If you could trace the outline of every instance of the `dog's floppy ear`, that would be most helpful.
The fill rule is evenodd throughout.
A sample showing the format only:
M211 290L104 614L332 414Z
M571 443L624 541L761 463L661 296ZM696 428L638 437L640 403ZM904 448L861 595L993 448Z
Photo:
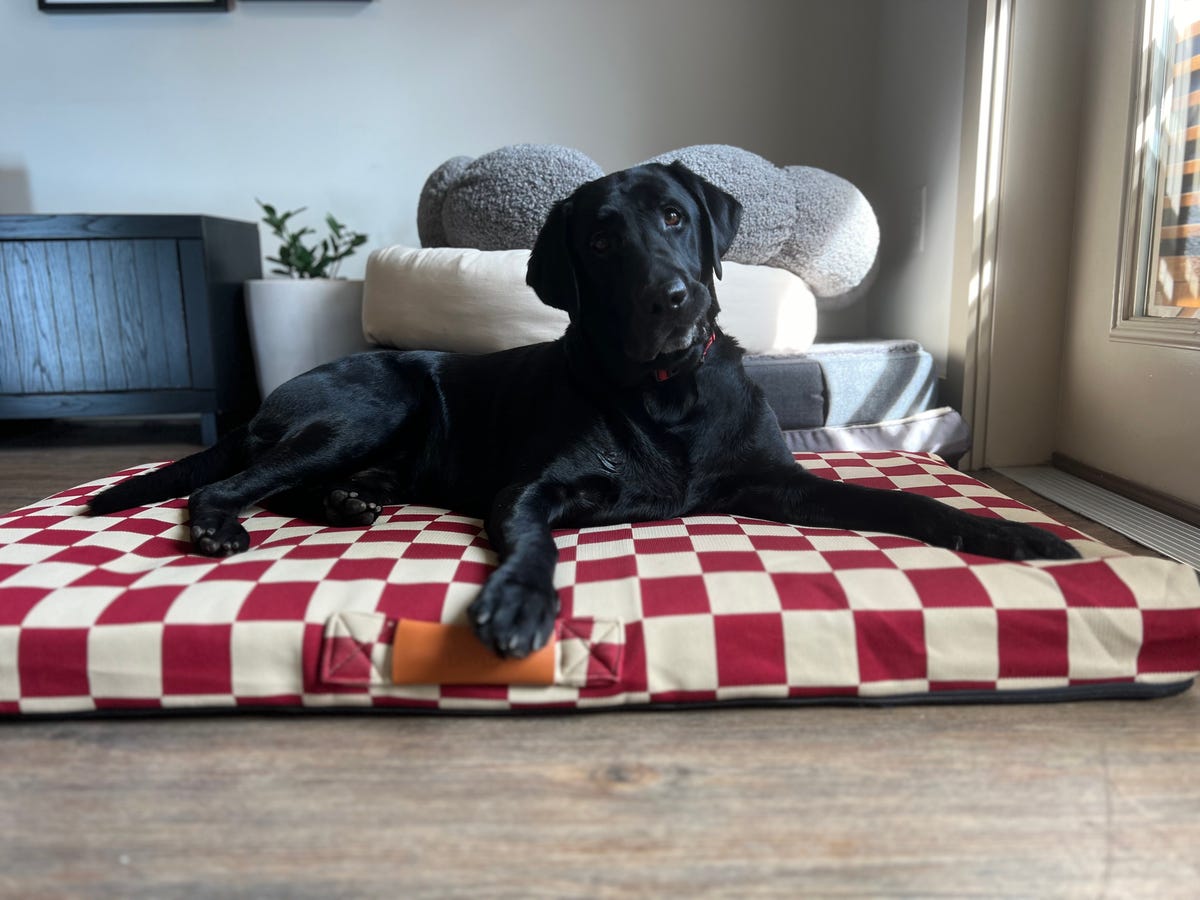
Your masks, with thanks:
M570 197L557 202L551 209L537 237L528 262L526 282L545 304L566 311L572 320L578 315L579 295L569 238L572 207Z
M707 257L706 262L718 279L722 277L721 257L727 252L735 237L741 220L743 209L740 203L731 195L710 183L676 160L670 164L669 169L674 177L689 191L698 204L707 222L702 234L702 247Z

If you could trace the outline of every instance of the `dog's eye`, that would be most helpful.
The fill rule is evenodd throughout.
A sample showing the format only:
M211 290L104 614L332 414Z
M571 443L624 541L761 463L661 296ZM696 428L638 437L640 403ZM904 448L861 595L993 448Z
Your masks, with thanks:
M680 225L683 219L679 210L673 207L667 207L663 212L663 222L669 227L674 227Z
M593 251L599 254L607 252L611 248L611 243L607 235L603 233L595 233L590 240L590 246Z

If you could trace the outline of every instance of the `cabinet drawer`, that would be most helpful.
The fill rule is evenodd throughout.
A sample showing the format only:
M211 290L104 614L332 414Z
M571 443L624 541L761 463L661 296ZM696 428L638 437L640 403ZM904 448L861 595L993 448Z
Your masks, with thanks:
M104 240L7 240L0 243L0 394L83 393L187 388L192 384L177 241L168 239Z

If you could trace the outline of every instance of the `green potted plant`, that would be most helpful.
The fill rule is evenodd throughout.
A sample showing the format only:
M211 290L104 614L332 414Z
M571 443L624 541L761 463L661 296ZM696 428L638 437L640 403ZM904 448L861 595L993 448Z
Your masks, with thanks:
M271 272L279 277L247 281L246 309L260 391L264 397L285 381L320 364L370 347L361 330L363 280L338 278L339 265L367 241L367 236L346 227L330 213L324 218L328 233L318 241L314 228L296 226L293 221L305 208L279 212L275 207L259 200L264 222L281 245L275 255L266 258L275 265Z

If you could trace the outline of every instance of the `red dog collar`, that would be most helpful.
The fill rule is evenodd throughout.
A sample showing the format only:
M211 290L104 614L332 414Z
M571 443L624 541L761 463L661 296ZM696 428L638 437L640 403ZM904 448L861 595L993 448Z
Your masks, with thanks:
M710 335L704 347L700 360L701 365L704 362L710 349L716 341L716 333L714 330ZM664 382L673 376L673 373L666 369L657 369L654 373L655 380L658 382Z

